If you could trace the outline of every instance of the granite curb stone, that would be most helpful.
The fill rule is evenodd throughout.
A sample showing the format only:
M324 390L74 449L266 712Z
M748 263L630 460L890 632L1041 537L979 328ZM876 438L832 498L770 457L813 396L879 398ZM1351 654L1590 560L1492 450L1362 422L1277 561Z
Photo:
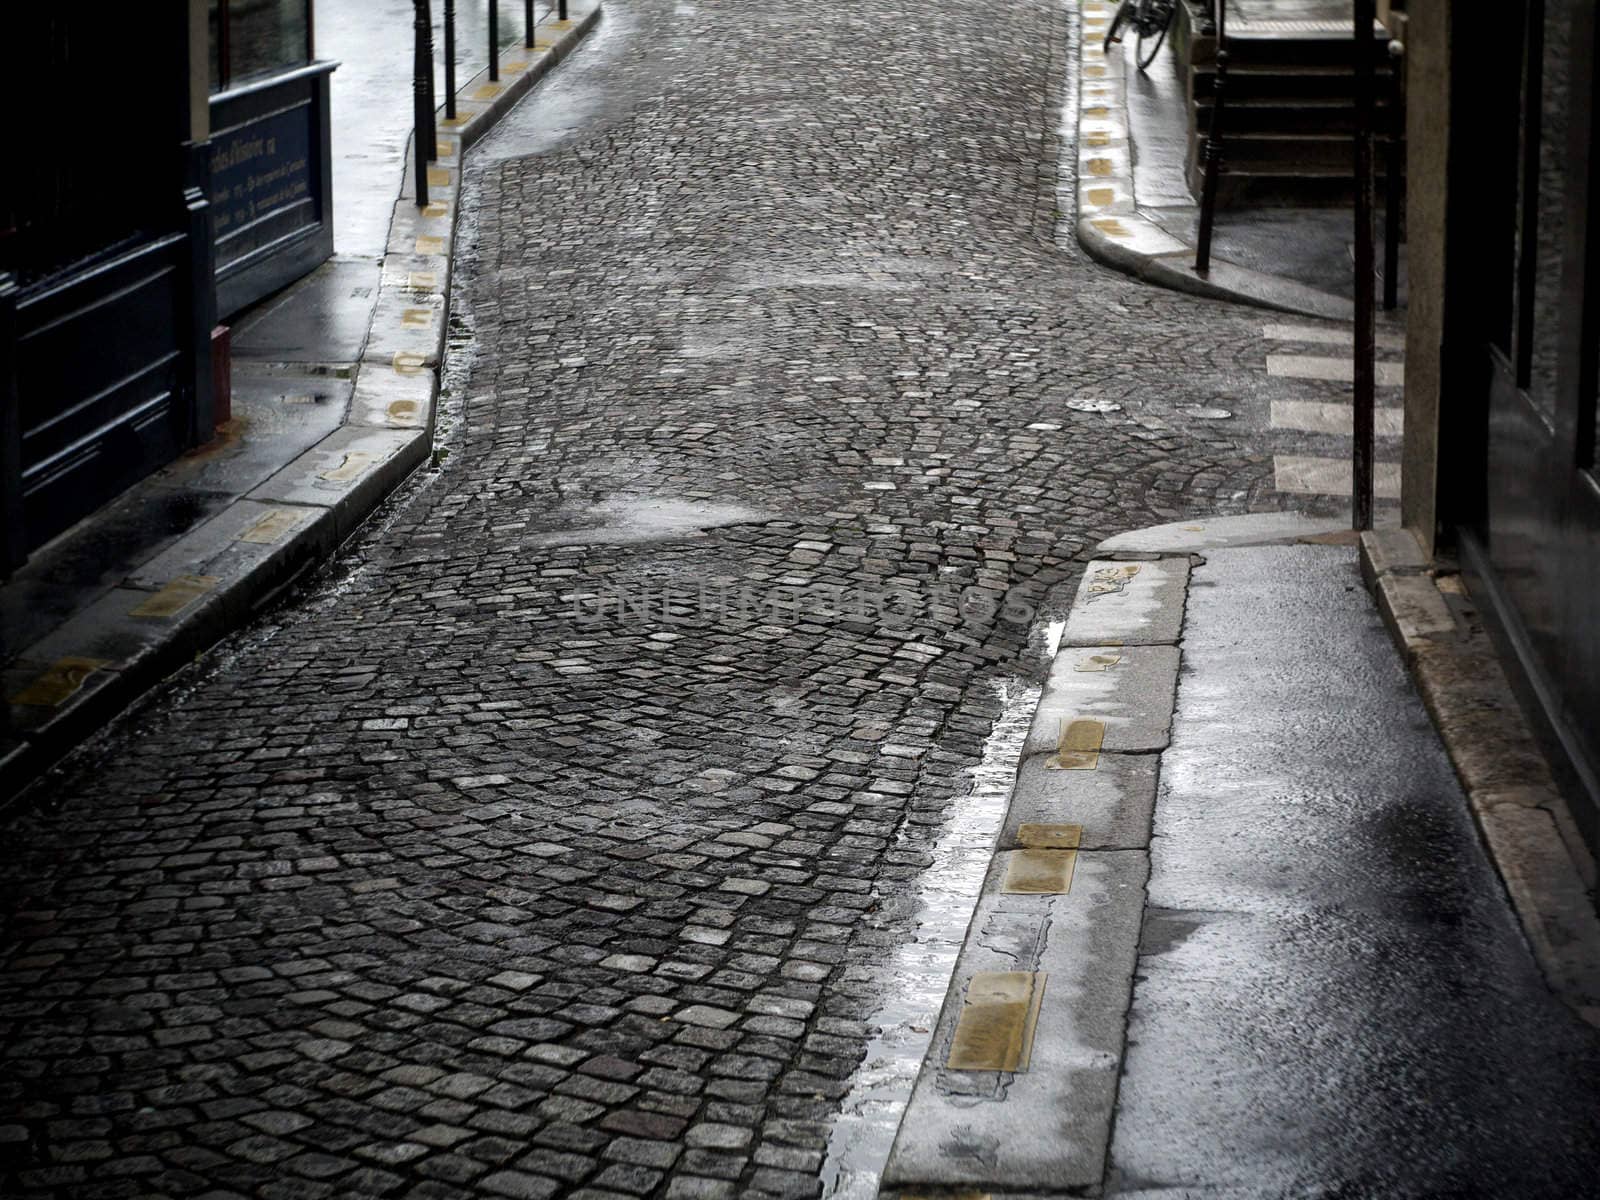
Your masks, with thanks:
M1413 677L1467 797L1490 858L1503 881L1521 926L1550 988L1587 1022L1600 1028L1600 919L1594 908L1595 863L1548 768L1485 631L1476 620L1459 576L1430 562L1413 533L1403 530L1362 533L1360 541L1361 572L1376 600L1384 622Z

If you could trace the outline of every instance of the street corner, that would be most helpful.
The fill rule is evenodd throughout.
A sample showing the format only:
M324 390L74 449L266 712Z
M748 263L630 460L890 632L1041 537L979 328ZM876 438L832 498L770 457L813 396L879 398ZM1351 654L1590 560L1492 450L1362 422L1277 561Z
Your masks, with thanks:
M1180 637L1190 569L1186 556L1136 562L1096 559L1088 563L1061 637L1061 645L1068 648L1176 644ZM1074 670L1094 670L1093 660L1075 665ZM1108 671L1116 663L1106 663Z

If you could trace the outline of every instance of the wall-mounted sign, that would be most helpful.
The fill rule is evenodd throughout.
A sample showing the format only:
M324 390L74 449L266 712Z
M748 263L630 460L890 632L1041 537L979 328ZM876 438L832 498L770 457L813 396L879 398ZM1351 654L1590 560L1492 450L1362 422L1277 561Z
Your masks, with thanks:
M211 193L219 270L224 268L262 246L319 220L317 199L312 192L312 116L308 103L267 115L213 137Z
M211 97L211 190L219 316L227 316L311 270L332 254L329 82L335 63L317 63Z

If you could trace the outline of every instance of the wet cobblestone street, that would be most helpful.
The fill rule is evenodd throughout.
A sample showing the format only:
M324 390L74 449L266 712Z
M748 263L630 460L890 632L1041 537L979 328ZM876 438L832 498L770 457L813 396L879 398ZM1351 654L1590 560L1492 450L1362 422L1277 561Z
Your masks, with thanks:
M819 1195L830 1126L871 1037L888 950L915 935L914 887L1001 711L996 685L1034 672L1046 618L1069 602L1086 548L1119 531L1195 515L1269 507L1270 460L1205 413L1262 363L1261 314L1150 288L1096 266L1057 233L1061 112L1072 19L1060 3L864 0L831 12L782 0L616 0L596 33L470 158L439 470L412 479L322 579L154 697L52 779L8 825L0 860L0 1173L18 1196L809 1197Z

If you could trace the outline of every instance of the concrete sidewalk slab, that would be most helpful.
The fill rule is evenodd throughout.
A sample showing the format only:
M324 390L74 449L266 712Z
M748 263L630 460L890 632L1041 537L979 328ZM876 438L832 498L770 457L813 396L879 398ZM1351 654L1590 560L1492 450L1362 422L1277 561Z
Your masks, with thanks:
M1352 546L1290 544L1214 550L1195 572L1183 642L1186 667L1157 803L1149 892L1106 1195L1185 1193L1267 1198L1318 1190L1339 1194L1557 1197L1584 1192L1599 1158L1600 1040L1549 992L1473 827L1471 810L1358 578Z

